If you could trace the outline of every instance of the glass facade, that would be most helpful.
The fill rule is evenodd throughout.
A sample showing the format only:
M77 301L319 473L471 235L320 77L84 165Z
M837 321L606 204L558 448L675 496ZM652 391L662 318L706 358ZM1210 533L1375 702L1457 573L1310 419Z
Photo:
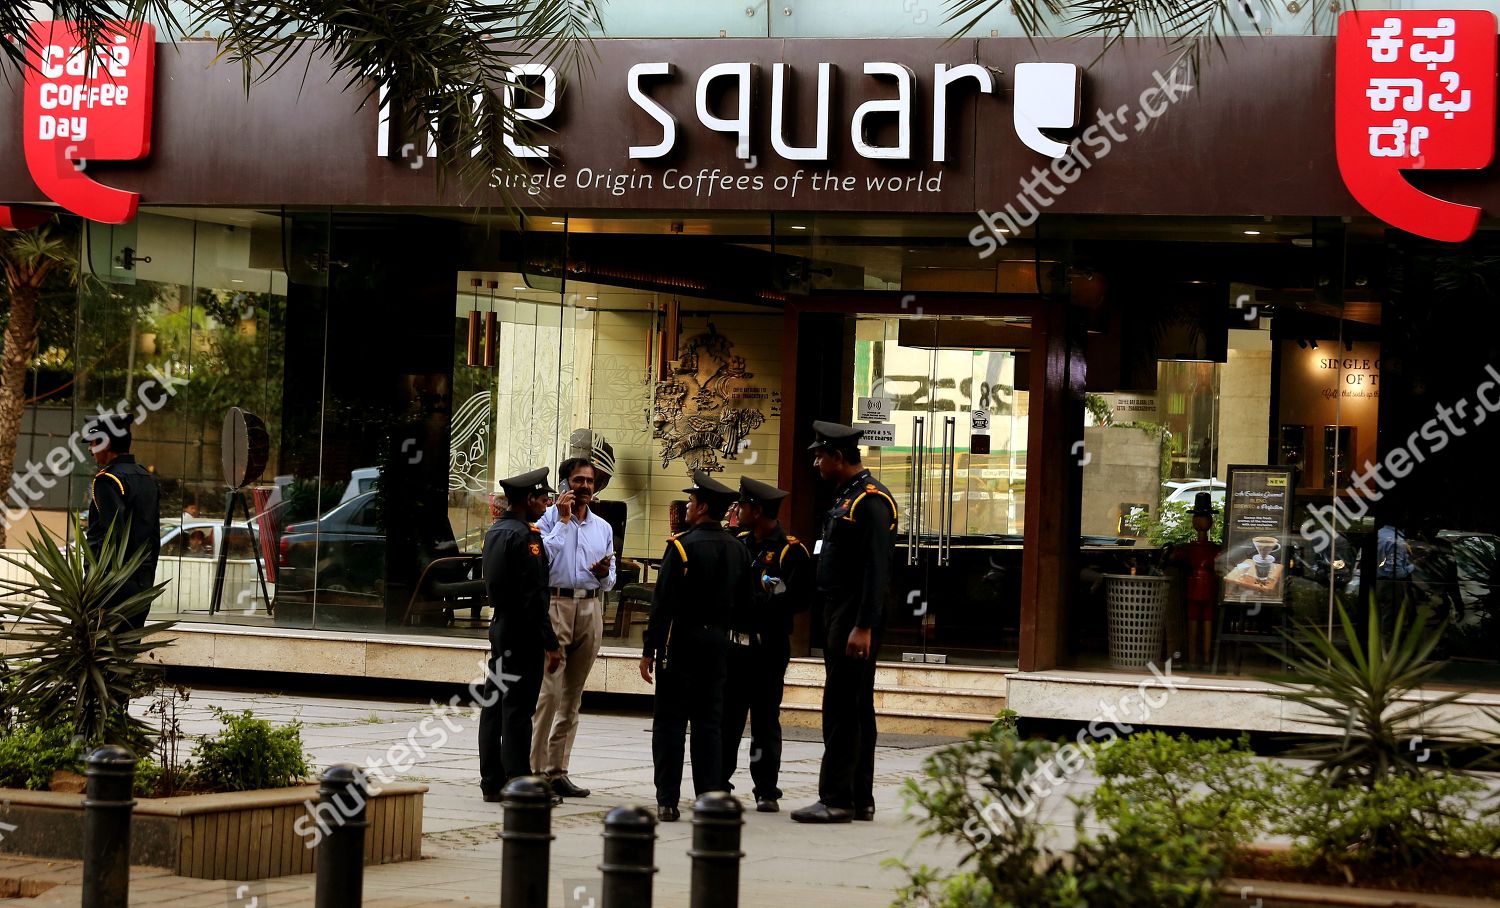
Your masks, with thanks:
M1387 622L1405 605L1449 622L1444 647L1453 680L1489 684L1497 675L1492 576L1500 564L1500 526L1477 464L1492 441L1500 354L1493 340L1495 238L1488 230L1461 247L1426 244L1367 223L1284 218L1251 220L1052 217L976 267L963 219L747 216L532 218L524 230L436 211L424 214L157 208L123 228L89 227L76 311L44 331L19 461L39 460L97 407L142 406L135 449L163 486L160 615L182 620L383 634L483 636L489 615L477 568L484 533L502 506L497 479L606 446L614 466L597 508L616 528L620 582L605 603L606 646L638 646L660 552L691 467L791 486L790 529L814 537L828 490L813 481L798 428L816 417L872 424L863 462L893 492L901 511L884 659L1006 666L1023 662L1032 621L1060 631L1056 666L1124 669L1122 590L1159 585L1162 657L1231 675L1273 668L1279 631L1341 635L1334 609L1373 602ZM230 513L219 438L230 406L260 416L270 435L270 465ZM66 494L52 493L35 512L53 530L87 505L87 469L79 466ZM1212 582L1205 588L1192 517L1205 498ZM1030 556L1058 526L1072 542L1059 560L1038 566ZM1027 601L1052 602L1029 619Z

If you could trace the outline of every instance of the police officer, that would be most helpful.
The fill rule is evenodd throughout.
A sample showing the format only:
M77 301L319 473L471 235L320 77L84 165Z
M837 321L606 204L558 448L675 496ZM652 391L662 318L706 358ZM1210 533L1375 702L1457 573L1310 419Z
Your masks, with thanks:
M659 820L666 822L678 821L685 733L691 722L693 781L697 796L718 789L723 784L721 731L730 615L750 607L749 553L721 524L737 493L700 471L694 471L687 512L688 529L668 540L655 588L640 667L641 676L649 685L654 669L660 679L653 705L652 751Z
M561 651L549 617L548 557L535 522L547 509L553 489L547 484L548 468L544 467L500 482L510 506L488 531L483 544L483 572L486 592L494 610L489 635L491 650L479 730L481 786L485 802L500 802L504 785L512 778L531 774L530 760L532 723L544 672L553 673L561 663Z
M835 823L874 819L873 783L876 724L873 697L876 662L890 577L890 561L897 520L895 503L888 490L862 466L858 447L862 429L817 420L813 425L816 439L809 449L815 451L814 463L821 477L836 484L835 503L823 519L821 537L817 545L816 587L823 606L827 636L823 647L826 676L822 708L824 752L820 773L818 801L791 814L794 821L809 823Z
M89 442L95 461L101 468L93 477L85 538L95 558L100 557L106 536L112 529L116 539L125 537L124 557L129 558L143 548L146 554L140 566L104 606L108 610L151 588L155 583L161 536L158 484L151 473L137 463L132 453L131 414L102 414L85 425L82 436ZM149 601L138 603L125 618L130 628L141 629L146 624L150 606Z
M782 747L779 711L783 696L784 678L789 659L793 615L807 606L806 593L810 578L810 554L798 538L786 534L777 517L788 492L757 480L741 478L738 523L743 529L737 537L751 555L752 598L750 611L733 617L725 700L726 706L723 741L724 788L729 791L748 711L751 726L750 769L758 812L777 812L781 791L777 785Z

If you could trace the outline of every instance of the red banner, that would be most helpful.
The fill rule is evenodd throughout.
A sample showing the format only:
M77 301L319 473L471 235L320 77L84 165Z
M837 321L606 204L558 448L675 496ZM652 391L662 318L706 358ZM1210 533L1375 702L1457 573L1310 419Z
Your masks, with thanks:
M28 170L40 190L65 209L96 222L118 224L134 218L140 196L101 184L88 171L94 161L124 161L144 158L150 151L156 30L150 25L117 23L90 48L84 48L74 24L62 20L33 23L25 82L24 111L24 147Z
M1348 190L1365 209L1391 226L1432 239L1458 243L1474 235L1481 209L1430 196L1410 185L1401 170L1482 169L1491 163L1495 146L1497 23L1495 14L1481 10L1348 11L1339 18L1336 73L1336 137L1338 166Z

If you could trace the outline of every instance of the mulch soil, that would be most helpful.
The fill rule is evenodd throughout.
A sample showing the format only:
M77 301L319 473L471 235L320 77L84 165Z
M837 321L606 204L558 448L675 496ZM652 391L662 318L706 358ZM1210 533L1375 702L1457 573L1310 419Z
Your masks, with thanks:
M1351 869L1353 882L1339 869L1295 866L1285 852L1242 851L1234 860L1230 875L1238 879L1256 879L1270 881L1415 892L1482 898L1500 899L1500 859L1484 858L1451 858L1426 861L1414 866L1357 866Z

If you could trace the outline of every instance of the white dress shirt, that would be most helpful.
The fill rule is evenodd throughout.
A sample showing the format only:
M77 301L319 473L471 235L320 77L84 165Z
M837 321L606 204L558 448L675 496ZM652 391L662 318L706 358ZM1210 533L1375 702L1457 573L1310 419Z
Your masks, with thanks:
M537 522L550 559L549 586L563 588L612 590L616 580L615 559L611 559L607 576L600 579L589 568L606 556L614 555L613 531L609 523L589 510L582 521L575 515L571 521L564 522L559 519L556 505L552 505Z

